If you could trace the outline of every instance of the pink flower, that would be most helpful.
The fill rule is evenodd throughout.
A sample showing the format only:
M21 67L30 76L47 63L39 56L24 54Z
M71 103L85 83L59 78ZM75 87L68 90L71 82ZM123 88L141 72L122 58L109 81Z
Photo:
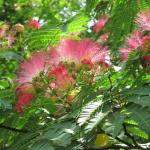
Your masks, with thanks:
M5 37L6 33L6 29L2 27L0 27L0 38L1 38Z
M61 60L65 62L73 62L77 64L81 64L85 62L85 61L91 64L92 63L96 63L102 60L105 61L106 55L108 58L108 51L104 48L100 48L98 43L94 42L92 39L88 39L86 38L84 39L79 40L69 39L63 39L60 43L57 49L59 54L60 54ZM93 59L97 56L99 56L99 60L97 59Z
M66 68L63 64L59 63L61 64L56 65L58 66L53 67L49 70L48 75L50 77L54 77L54 81L53 79L52 82L49 84L51 88L65 88L72 84L73 84L74 80L73 79L69 74Z
M143 40L142 33L140 31L136 30L131 34L131 35L128 39L127 37L126 45L131 48L134 49L135 49L141 46L142 44L142 38Z
M78 62L77 53L78 42L79 43L77 40L69 39L62 39L60 42L60 43L57 48L59 54L61 58L60 59L65 62L65 61L70 62Z
M123 47L119 49L121 56L123 60L127 60L130 53L139 47L141 47L143 43L143 39L142 34L140 31L136 30L129 36L131 37L128 37L126 41L124 46Z
M47 56L48 54L47 65L51 66L54 65L58 65L60 61L60 55L56 49L57 48L51 47L48 48L48 52Z
M9 25L5 24L0 24L0 38L4 38L6 36L7 32L8 28L9 30Z
M17 75L17 81L19 84L20 85L27 83L32 83L33 79L38 76L40 72L45 71L46 54L45 52L44 52L38 52L34 54L29 59L24 61L24 62L21 63L19 71Z
M22 113L23 109L23 105L24 107L26 104L26 106L30 105L30 102L33 97L33 95L29 93L26 93L22 95L18 98L18 104L17 102L16 110L21 111Z
M99 62L97 63L101 64L102 67L104 67L108 68L110 65L111 64L110 59L108 48L107 46L103 47L100 47L99 53L95 54L93 58L92 59L93 64L94 63Z
M13 35L13 33L11 34L9 34L6 38L8 42L8 47L11 47L13 43L14 43L16 39Z
M41 23L40 25L39 21L36 20L31 18L28 22L29 27L38 29L41 28Z
M140 11L142 12L138 13L136 20L136 22L143 32L144 31L150 31L150 10L143 10L145 11Z
M103 44L105 41L106 43L107 38L108 40L109 34L107 31L106 33L102 34L97 41L98 43Z
M128 47L124 47L119 49L121 56L121 57L123 60L127 60L128 58L129 52L130 54L133 50L133 49Z
M103 15L105 16L100 17L98 21L94 24L93 29L93 31L97 33L98 32L102 29L108 20L108 16L107 15Z

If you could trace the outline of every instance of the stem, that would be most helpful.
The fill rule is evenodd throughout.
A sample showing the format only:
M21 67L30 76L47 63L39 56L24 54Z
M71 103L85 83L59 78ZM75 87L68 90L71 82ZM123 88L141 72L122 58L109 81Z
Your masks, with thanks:
M106 145L108 146L96 147L91 147L90 149L90 147L84 150L105 150L114 149L118 150L118 149L122 148L126 150L130 150L133 148L128 146L122 145Z

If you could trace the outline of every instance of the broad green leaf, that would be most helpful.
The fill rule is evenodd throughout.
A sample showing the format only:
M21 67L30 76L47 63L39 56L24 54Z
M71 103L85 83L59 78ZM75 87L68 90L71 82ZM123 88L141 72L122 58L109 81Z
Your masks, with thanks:
M70 144L71 144L72 135L74 134L75 126L76 125L69 123L71 122L66 123L68 122L64 123L58 123L56 122L53 126L48 128L46 132L41 136L40 135L39 139L48 139L54 144L65 147L66 146Z
M6 100L0 99L0 108L5 109L12 109L12 106L10 102Z
M110 134L114 137L118 136L118 135L123 127L122 126L123 123L125 118L125 115L119 112L115 112L117 113L110 114L108 118L108 122L107 120L105 124L104 122L103 128L105 131L105 132Z
M136 95L132 96L125 98L125 101L130 102L132 102L138 104L142 106L149 106L150 108L150 96L143 96Z
M0 58L4 58L9 60L13 59L18 61L22 60L22 57L15 52L16 51L3 50L4 51L0 51Z
M70 32L76 32L81 31L86 29L85 26L86 26L88 21L88 17L84 15L79 15L75 16L71 22L67 25L67 33Z
M51 140L41 140L35 143L34 144L30 149L31 150L55 150L54 147L53 147L51 142L49 141Z
M150 95L150 86L141 86L143 87L138 87L134 89L130 89L125 92L125 93L129 94L142 95Z

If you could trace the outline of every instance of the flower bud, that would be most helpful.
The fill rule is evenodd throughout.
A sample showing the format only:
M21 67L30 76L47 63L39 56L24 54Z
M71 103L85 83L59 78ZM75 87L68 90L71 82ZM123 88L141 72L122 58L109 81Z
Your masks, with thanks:
M19 23L14 26L14 27L16 31L20 33L24 31L25 28L23 27L25 26Z

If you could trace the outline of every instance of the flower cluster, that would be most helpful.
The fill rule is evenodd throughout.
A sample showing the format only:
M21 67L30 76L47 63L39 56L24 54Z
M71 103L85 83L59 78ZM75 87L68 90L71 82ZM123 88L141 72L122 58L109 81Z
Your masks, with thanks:
M44 96L48 97L50 100L57 96L57 101L64 99L70 103L75 95L74 93L81 82L86 82L90 83L93 79L94 74L96 69L100 67L103 68L105 63L105 67L108 67L110 65L110 61L109 56L108 47L100 45L92 39L84 38L79 40L67 38L66 39L62 39L58 45L54 47L49 47L47 51L42 51L33 53L31 57L21 63L18 72L16 81L17 87L16 91L18 99L18 103L16 107L17 111L23 111L23 106L29 105L31 100L33 99L37 92L41 92L40 91L44 92Z
M0 22L0 48L12 48L16 42L17 40L17 38L19 34L17 33L23 33L25 29L25 26L19 23L15 24L16 25L11 26L9 22L5 23L6 22ZM34 19L29 19L28 22L28 27L30 27L32 29L39 29L41 26L41 24L39 23L40 22Z
M28 25L31 29L32 28L38 29L41 28L41 25L39 21L31 18L30 20L29 18Z
M147 66L149 63L150 59L150 34L149 36L150 30L150 10L145 10L137 14L136 22L138 26L138 28L134 30L132 34L127 38L124 45L119 49L121 56L122 59L124 60L128 60L129 55L132 51L139 50L141 54L142 59L144 62L144 66Z
M7 22L7 24L3 22L0 22L0 41L1 39L0 44L0 48L8 48L12 47L12 45L15 41L16 40L15 33L14 29L12 29L14 28L10 29L10 26Z
M103 17L102 15L94 25L93 27L93 31L97 33L98 32L102 29L108 20L108 16L107 15L103 15Z

